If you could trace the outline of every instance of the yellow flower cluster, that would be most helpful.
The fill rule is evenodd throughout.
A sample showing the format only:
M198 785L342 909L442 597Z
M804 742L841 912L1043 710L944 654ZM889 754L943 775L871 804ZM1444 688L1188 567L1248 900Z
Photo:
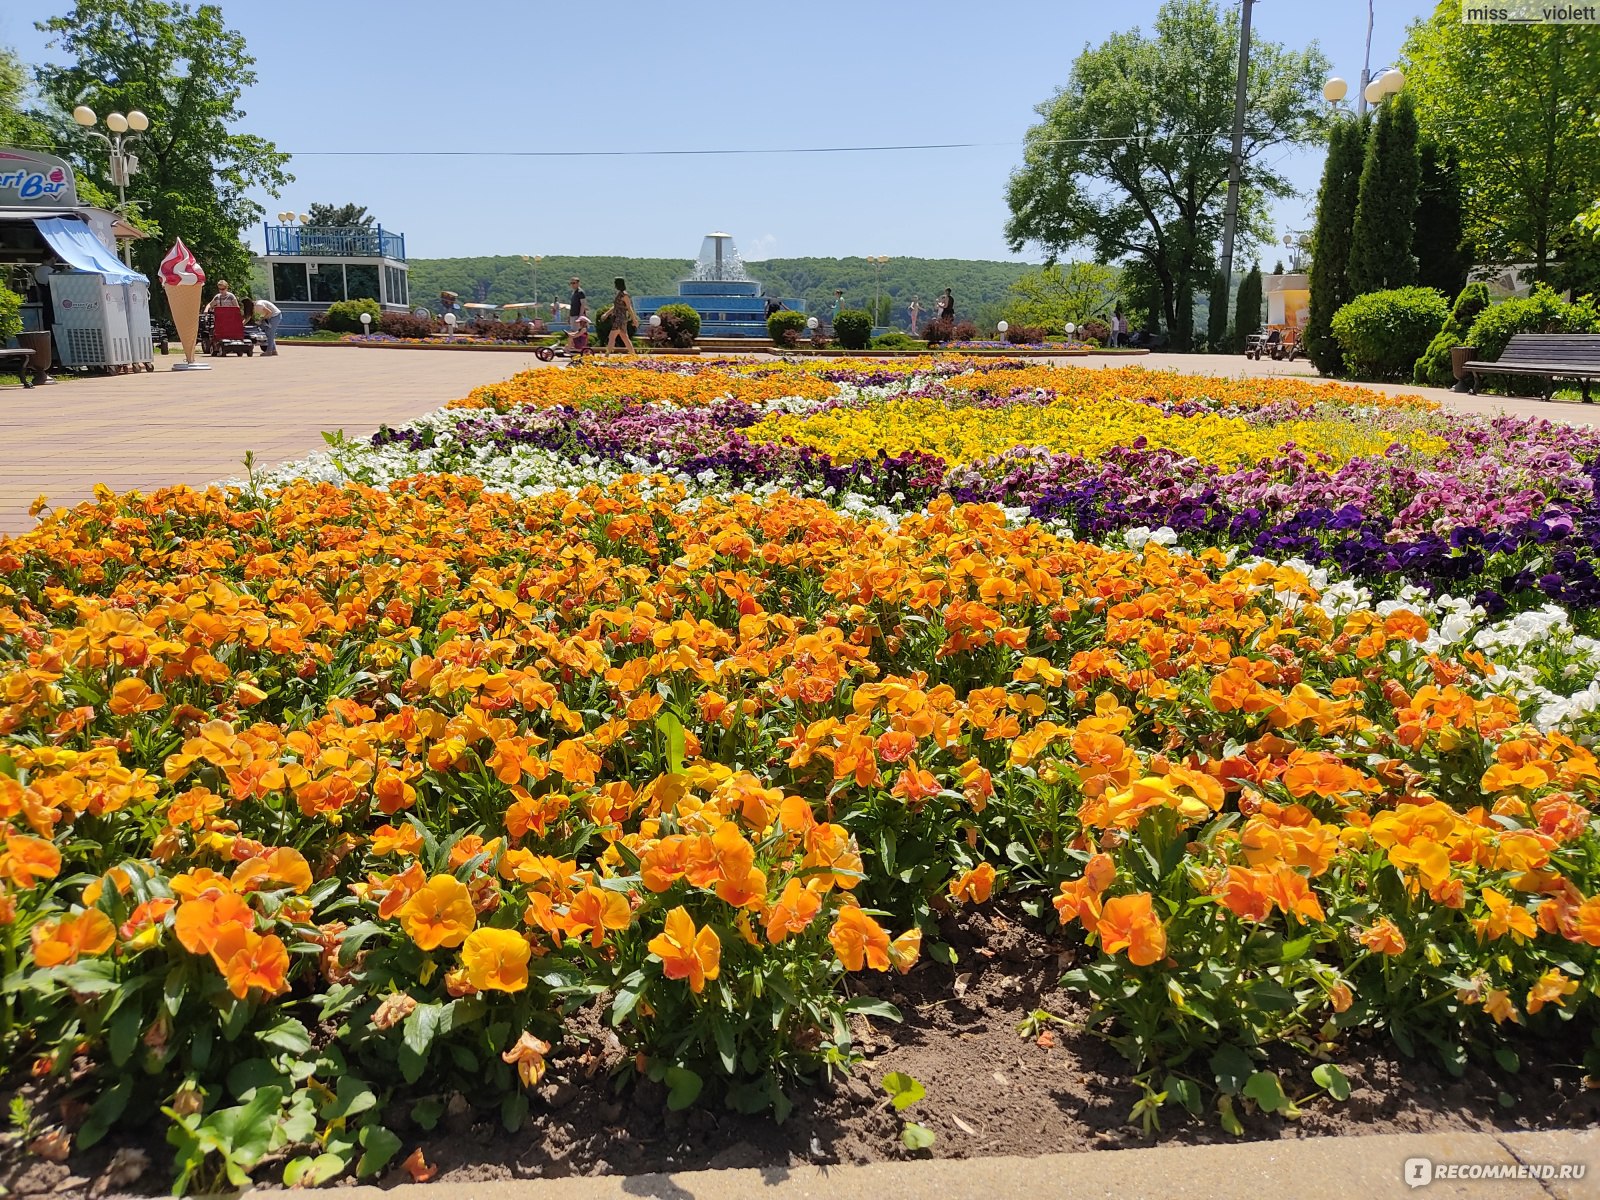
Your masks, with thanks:
M1382 455L1395 441L1429 452L1441 445L1437 438L1418 432L1397 434L1345 420L1308 418L1255 427L1242 418L1206 414L1171 416L1150 405L1116 399L1061 398L1042 405L1022 403L993 408L948 403L940 398L912 397L800 415L775 414L749 428L751 440L775 442L787 439L825 451L839 459L870 457L881 450L893 455L918 452L936 455L955 465L986 459L1020 446L1094 458L1142 440L1151 449L1166 449L1208 464L1229 465L1260 461L1291 442L1310 453L1326 455L1332 466L1356 457Z
M449 405L454 408L489 408L502 413L519 406L593 408L613 404L668 404L683 407L702 406L728 400L756 403L787 397L824 400L838 392L835 385L807 372L787 372L763 376L738 375L698 365L693 370L677 370L607 367L576 367L568 370L536 369L524 371L507 380L479 387Z

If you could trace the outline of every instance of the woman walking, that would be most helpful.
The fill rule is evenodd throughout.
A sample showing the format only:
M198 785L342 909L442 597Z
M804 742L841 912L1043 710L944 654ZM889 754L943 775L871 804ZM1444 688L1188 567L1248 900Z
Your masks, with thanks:
M920 297L914 297L909 307L908 312L910 323L910 332L913 336L917 334L921 313Z
M615 296L611 311L609 335L606 348L608 353L614 348L619 337L628 354L636 354L635 349L628 332L630 323L637 323L637 317L622 277L614 278Z

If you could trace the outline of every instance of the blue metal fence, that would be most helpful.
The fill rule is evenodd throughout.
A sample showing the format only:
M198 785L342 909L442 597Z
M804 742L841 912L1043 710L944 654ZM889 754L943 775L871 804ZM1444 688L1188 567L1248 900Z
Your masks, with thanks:
M362 257L383 257L401 261L406 260L404 234L385 231L380 224L374 229L268 224L264 226L267 256L315 256L335 258Z

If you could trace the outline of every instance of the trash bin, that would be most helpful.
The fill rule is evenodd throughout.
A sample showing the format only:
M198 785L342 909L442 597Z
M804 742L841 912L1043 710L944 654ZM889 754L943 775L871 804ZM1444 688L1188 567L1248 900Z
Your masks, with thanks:
M25 332L17 333L16 340L19 346L33 351L30 367L34 373L34 384L49 382L48 372L52 364L53 351L52 346L52 334L48 331Z
M1471 346L1451 346L1450 351L1450 360L1453 377L1458 381L1463 380L1465 373L1465 365L1471 358L1473 350Z

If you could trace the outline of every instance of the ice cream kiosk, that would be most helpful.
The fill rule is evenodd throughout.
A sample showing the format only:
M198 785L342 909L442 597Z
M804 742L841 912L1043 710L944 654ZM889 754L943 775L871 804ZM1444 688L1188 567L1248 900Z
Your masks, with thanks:
M64 160L35 151L0 147L0 280L23 296L24 335L52 333L56 352L62 367L120 370L142 367L154 370L149 315L149 285L146 277L119 261L114 249L116 214L78 203L73 170Z

